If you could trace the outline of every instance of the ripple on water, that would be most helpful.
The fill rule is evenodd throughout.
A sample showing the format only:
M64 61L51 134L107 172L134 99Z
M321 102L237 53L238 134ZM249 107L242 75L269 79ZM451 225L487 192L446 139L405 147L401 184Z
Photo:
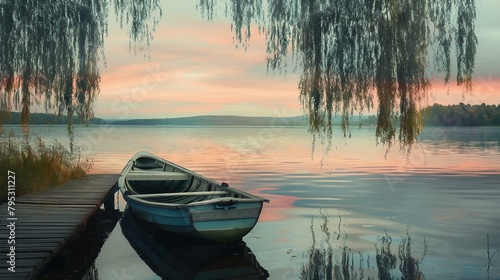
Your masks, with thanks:
M436 275L457 275L457 267L466 273L478 272L473 267L485 268L486 236L490 235L490 250L500 249L500 239L492 237L500 231L500 157L491 142L470 145L466 143L477 134L493 133L496 138L485 141L497 141L500 128L455 129L445 142L429 139L422 143L425 153L415 153L409 162L394 148L385 160L384 151L373 140L373 130L362 130L352 145L334 150L324 165L320 164L321 156L312 159L310 138L307 132L297 129L282 129L271 141L258 143L255 148L247 139L256 139L261 128L240 129L155 127L143 128L132 136L128 127L116 127L112 135L104 135L99 145L94 145L83 155L94 158L94 170L104 173L118 173L133 154L144 149L207 176L226 180L230 185L270 198L272 203L265 205L260 221L250 235L263 238L246 238L263 267L273 266L277 271L301 266L302 259L291 261L285 250L292 248L294 253L303 251L312 243L309 227L312 216L318 225L321 220L320 209L328 209L331 216L342 215L342 226L348 234L348 242L363 252L372 252L377 238L386 232L394 238L393 245L404 235L408 225L415 240L425 237L429 249L422 265L426 279L437 279ZM125 245L117 232L106 241L114 246L103 246L102 256L115 257L113 250ZM48 139L66 136L66 126L52 129L41 128L37 131ZM496 268L490 276L500 280L500 254L493 261ZM276 236L280 238L279 243L272 239ZM485 276L485 269L480 270L481 276ZM96 128L88 128L88 133Z

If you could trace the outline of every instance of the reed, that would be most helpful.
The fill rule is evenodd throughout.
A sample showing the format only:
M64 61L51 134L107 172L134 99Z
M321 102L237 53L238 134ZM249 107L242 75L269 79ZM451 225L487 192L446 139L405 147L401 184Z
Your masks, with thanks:
M26 194L32 193L55 187L72 179L84 177L91 169L93 164L92 160L82 158L78 149L71 153L60 143L56 141L52 144L48 145L38 135L34 141L28 136L18 137L11 131L8 135L4 133L0 133L0 182L7 182L8 171L15 172L15 197ZM0 190L0 203L7 202L7 188L3 186Z

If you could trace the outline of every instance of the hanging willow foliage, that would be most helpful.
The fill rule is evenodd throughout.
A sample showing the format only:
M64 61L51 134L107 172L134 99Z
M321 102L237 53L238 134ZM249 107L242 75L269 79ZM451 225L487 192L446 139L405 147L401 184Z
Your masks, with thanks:
M145 41L149 48L150 44L154 37L153 35L162 16L162 10L159 4L159 0L113 0L114 4L114 10L118 21L122 28L125 24L129 25L128 29L130 41L129 42L129 50L131 50L134 44L134 53L136 50L137 44Z
M28 0L2 0L0 6L0 126L7 112L19 109L22 113L21 121L24 131L28 134L30 109L34 105L44 103L46 111L51 111L59 115L66 114L69 118L68 132L70 137L70 147L73 152L73 116L77 115L80 121L87 122L94 116L93 111L94 103L99 93L100 75L98 65L100 59L104 59L104 40L107 34L108 18L108 2L104 0L60 0L56 1ZM135 43L146 40L149 45L155 27L161 15L161 10L158 6L158 0L138 1L113 0L115 9L120 18L120 22L129 24L129 37ZM153 18L152 27L149 22Z
M396 134L402 150L408 153L422 129L420 110L421 101L426 99L430 87L428 61L434 59L434 67L445 76L444 80L448 84L450 77L452 42L455 40L457 76L457 83L471 90L477 43L474 24L476 16L474 0L272 0L263 5L258 1L229 0L232 10L233 25L238 42L246 44L250 37L250 20L241 21L236 15L256 16L265 18L258 30L265 28L267 43L267 64L270 71L282 70L287 67L286 58L290 56L294 58L301 73L299 84L300 100L309 117L310 130L315 138L326 136L330 147L333 134L332 117L339 114L342 118L341 127L345 138L349 128L350 115L373 108L378 103L376 140L390 148L396 140ZM205 11L212 11L217 2L213 0L200 0L198 5ZM246 11L267 6L267 15L262 15L265 11L250 13ZM247 30L244 38L240 37L242 28ZM451 20L453 13L457 19L454 24ZM399 125L394 124L399 119ZM434 52L429 54L431 48Z
M93 104L98 93L100 77L97 63L103 51L103 41L106 33L107 19L107 7L105 2L99 1L13 1L3 1L0 5L0 17L2 21L0 28L0 51L3 55L0 59L0 92L2 96L0 106L3 115L13 109L20 109L22 113L21 119L24 130L28 133L29 115L31 106L43 102L47 111L52 111L60 115L66 113L71 123L75 114L82 120L90 120L93 116ZM69 137L73 137L72 126L68 125Z
M233 40L235 44L242 44L245 49L245 51L248 46L251 35L251 26L252 22L259 26L259 32L261 32L260 28L264 18L263 0L242 0L238 1L225 2L224 12L225 16L230 16L232 20L231 29L234 33ZM213 10L217 7L217 0L199 0L199 2L196 6L196 8L208 21L212 21L217 11Z

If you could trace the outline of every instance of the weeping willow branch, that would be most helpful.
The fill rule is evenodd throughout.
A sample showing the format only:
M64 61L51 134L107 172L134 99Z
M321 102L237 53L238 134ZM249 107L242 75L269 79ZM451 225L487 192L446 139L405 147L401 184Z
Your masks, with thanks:
M330 147L333 134L332 117L338 115L342 117L341 128L345 138L350 126L350 116L357 112L373 109L376 103L378 118L376 140L390 149L395 142L399 142L401 150L409 154L422 128L421 103L426 100L430 88L428 60L434 59L433 67L443 74L446 84L450 81L452 45L455 41L457 77L457 84L465 86L466 90L472 90L472 76L474 68L477 42L474 23L476 18L475 0L311 0L307 1L291 0L274 0L255 7L255 1L228 0L232 8L233 25L237 42L249 42L251 19L241 20L241 16L262 15L248 12L256 7L268 7L263 23L267 40L267 62L268 72L286 69L287 57L291 56L300 70L299 92L304 111L308 114L310 130L314 137L327 138ZM216 1L199 0L205 11L212 11ZM457 14L457 21L453 24L451 14ZM242 37L243 28L246 36Z
M62 1L5 0L0 3L0 126L7 112L18 110L22 112L21 122L24 130L28 134L30 109L35 105L44 105L46 110L59 115L66 114L69 118L68 133L70 137L70 147L73 152L73 118L76 114L81 121L88 122L94 115L93 111L94 103L99 93L100 75L98 65L100 59L104 59L104 40L107 34L108 18L108 2L104 0L80 0ZM122 25L129 24L129 34L131 42L138 43L145 40L149 46L152 35L161 15L161 10L158 5L158 0L138 1L113 0L115 9Z
M3 55L0 60L0 92L3 96L0 100L0 106L3 113L12 110L21 110L22 114L21 120L23 128L28 132L30 107L43 101L47 111L53 111L59 115L66 113L71 120L74 114L78 115L79 119L87 121L93 117L93 104L99 92L99 86L100 76L97 64L102 51L107 21L107 7L104 1L85 1L4 1L0 6L0 12L3 23L0 28L0 51ZM72 130L70 124L68 131L72 138Z
M144 42L146 43L147 47L150 47L151 42L154 38L154 33L162 16L162 10L159 4L159 0L143 0L139 1L133 0L113 0L115 13L121 27L128 24L129 42L129 51L131 51L133 45L134 53L136 52L137 44Z

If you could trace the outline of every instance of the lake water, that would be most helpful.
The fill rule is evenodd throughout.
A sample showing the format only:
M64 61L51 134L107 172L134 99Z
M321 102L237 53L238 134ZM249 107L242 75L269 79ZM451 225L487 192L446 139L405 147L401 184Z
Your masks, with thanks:
M334 135L334 145L325 158L319 141L313 154L311 148L312 138L304 127L233 127L97 126L76 128L76 144L80 146L84 155L95 158L93 173L118 173L131 156L140 150L145 150L216 180L228 182L231 186L269 199L255 228L243 239L259 264L269 272L269 279L300 279L301 268L306 264L313 244L312 229L315 235L314 245L318 248L329 248L325 240L329 236L321 231L322 216L327 217L334 265L342 262L342 248L348 248L355 271L377 278L376 245L381 248L381 236L392 236L392 253L398 256L398 248L404 237L411 236L411 254L419 263L419 269L427 279L488 279L500 279L500 253L493 254L500 246L500 128L426 128L409 157L400 154L398 145L384 158L386 148L376 145L374 128L352 129L350 140ZM160 279L140 257L123 234L122 223L118 223L104 243L92 267L100 275L91 279ZM51 126L34 126L31 133L39 134L48 142L55 138L67 145L65 127ZM125 209L125 201L119 200L119 209ZM392 271L393 276L399 276L397 265Z

